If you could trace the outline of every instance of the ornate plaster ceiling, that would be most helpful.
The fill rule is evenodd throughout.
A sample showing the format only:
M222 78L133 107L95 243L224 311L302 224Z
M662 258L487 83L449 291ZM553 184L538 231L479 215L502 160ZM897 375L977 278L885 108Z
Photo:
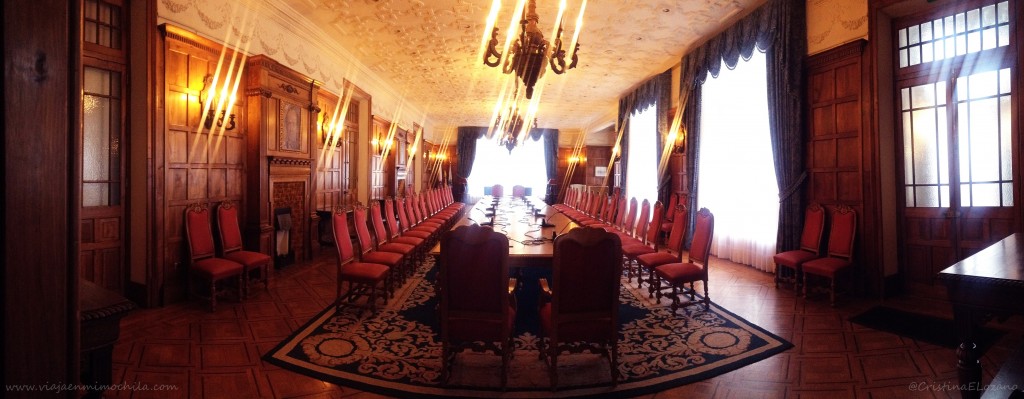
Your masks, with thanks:
M481 63L480 48L491 0L282 0L285 4L317 26L427 115L433 126L487 125L506 75ZM586 130L605 127L594 125L610 122L615 115L618 99L636 85L676 64L687 48L720 30L722 25L760 4L764 0L592 0L587 3L580 37L579 65L561 76L547 71L537 119L540 127L570 130ZM539 26L549 41L558 9L558 0L538 0ZM564 20L566 48L576 27L576 18L582 0L568 0ZM504 0L498 15L499 39L504 39L516 1Z

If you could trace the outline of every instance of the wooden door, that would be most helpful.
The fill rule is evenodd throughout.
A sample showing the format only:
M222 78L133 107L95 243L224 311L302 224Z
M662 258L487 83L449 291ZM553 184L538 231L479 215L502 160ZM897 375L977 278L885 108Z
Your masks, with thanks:
M1013 32L1011 2L983 2L896 22L897 92L896 101L899 132L897 148L901 158L900 179L902 262L908 287L913 291L940 291L935 275L946 267L1003 238L1015 230L1020 181L1016 178L1018 138L1013 88L1016 82L1009 31Z
M127 60L124 43L125 8L119 1L96 0L83 0L82 39L83 45L82 68L80 77L82 101L81 112L82 122L77 144L79 167L78 182L81 192L79 223L81 231L81 242L79 253L81 277L119 293L124 293L124 286L127 279L125 240L125 202L124 189L126 138L126 66Z

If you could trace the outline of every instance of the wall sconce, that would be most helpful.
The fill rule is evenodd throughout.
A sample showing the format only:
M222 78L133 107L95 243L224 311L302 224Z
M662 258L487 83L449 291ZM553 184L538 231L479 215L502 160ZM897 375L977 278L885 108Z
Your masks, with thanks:
M339 121L332 124L330 121L332 120L328 114L324 113L321 125L321 131L323 144L327 146L330 140L334 140L334 147L341 147L342 143L341 136L343 132L343 121Z
M586 159L587 160L585 156L572 156L568 158L569 165L570 164L581 164L586 163Z
M227 93L218 92L215 87L212 87L213 75L208 73L204 78L203 82L204 86L200 92L200 96L199 100L201 110L207 104L207 100L211 102L206 115L204 125L205 129L213 129L214 118L216 121L216 127L222 127L228 131L235 129L236 125L236 116L234 113L228 114L226 109L219 109L219 116L215 108L233 106L234 102L234 95L232 94L227 98L221 98ZM228 118L227 127L223 126ZM226 106L224 103L228 99Z

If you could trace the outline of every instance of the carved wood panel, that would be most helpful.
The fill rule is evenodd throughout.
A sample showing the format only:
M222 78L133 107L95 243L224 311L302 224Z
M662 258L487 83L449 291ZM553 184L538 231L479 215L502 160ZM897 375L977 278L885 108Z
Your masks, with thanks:
M328 211L345 207L354 201L354 190L352 177L358 133L358 110L360 105L358 100L350 100L348 104L339 104L340 100L337 96L322 90L319 93L318 107L323 111L318 115L316 163L316 185L314 205L317 210Z
M164 57L164 87L163 174L163 203L156 206L163 211L164 250L162 270L165 302L172 302L185 298L186 276L189 255L183 227L183 211L189 203L205 203L213 210L222 201L242 202L246 144L245 109L244 95L235 94L236 102L225 114L235 114L236 126L232 131L213 124L209 129L203 126L203 109L200 104L200 94L204 89L207 75L216 74L220 46L170 26L165 26ZM229 66L221 65L221 73L225 76ZM240 215L244 220L246 216L243 209Z
M850 205L858 214L858 224L854 259L858 264L853 281L848 288L858 291L865 290L877 292L882 289L882 267L877 260L880 256L877 229L877 218L872 201L877 191L875 171L871 168L877 156L867 114L870 108L866 70L862 57L865 41L856 41L816 55L806 60L808 133L806 146L808 178L804 192L808 203L814 202L830 207L836 205Z

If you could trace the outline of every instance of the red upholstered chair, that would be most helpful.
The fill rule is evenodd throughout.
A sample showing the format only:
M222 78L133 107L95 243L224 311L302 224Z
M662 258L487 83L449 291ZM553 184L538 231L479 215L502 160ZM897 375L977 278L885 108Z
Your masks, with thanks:
M637 282L638 288L643 282L643 273L646 269L639 267L636 263L637 257L644 254L657 252L656 242L660 231L660 225L664 210L661 202L657 201L654 206L651 220L645 236L642 242L635 241L623 242L623 254L626 260L628 268L635 271L637 278Z
M640 274L646 271L648 276L652 276L656 267L664 264L673 263L681 263L683 246L686 233L687 221L687 213L685 205L681 204L677 204L676 209L676 218L673 222L673 226L666 244L665 251L654 252L641 254L636 257L636 261L641 269ZM653 298L657 289L656 285L649 279L649 296Z
M616 234L596 228L579 227L555 238L551 282L541 278L541 296L539 313L541 328L538 344L541 359L547 360L552 391L558 388L558 354L564 351L579 351L587 349L607 355L611 371L611 384L616 385L619 378L618 369L618 338L619 334L618 313L622 266L621 242Z
M375 250L367 222L366 207L358 206L353 211L353 223L360 249L359 252L359 258L362 262L382 264L389 267L391 274L389 280L388 291L392 296L394 292L394 285L399 281L400 273L406 261L406 255L398 253Z
M392 242L412 245L417 248L420 259L422 259L426 249L426 241L424 238L402 235L402 231L397 221L395 213L394 202L392 198L386 198L384 207L385 213L385 218L390 232L389 239Z
M495 232L491 228L477 225L467 225L445 232L442 236L440 246L440 258L437 288L440 295L439 311L440 317L440 338L442 345L442 383L447 382L457 353L467 348L476 348L481 342L502 356L501 387L507 384L508 365L512 357L514 324L516 311L513 293L517 281L509 278L508 251L508 239L505 235Z
M672 223L676 214L676 206L679 202L679 195L676 193L672 193L670 197L668 206L662 222L660 226L661 232L666 235L670 234Z
M332 219L332 230L337 256L337 282L335 306L340 309L343 302L353 303L358 298L362 296L367 297L365 307L369 308L371 312L375 311L378 297L386 303L388 298L390 269L387 265L357 261L350 236L346 212L334 212ZM349 286L342 296L342 287L345 282Z
M491 195L496 198L504 196L503 195L503 186L499 184L496 184L492 186Z
M775 276L775 285L777 289L780 282L788 282L793 283L797 293L802 292L802 266L805 262L819 257L824 234L825 220L825 211L819 204L810 204L805 211L804 222L799 249L787 251L776 254L773 258L776 265Z
M243 293L247 298L251 292L250 285L254 280L263 283L265 290L269 291L269 276L272 259L269 255L258 252L244 250L238 221L237 208L231 202L225 201L220 204L217 209L217 217L219 237L221 245L223 258L242 264L244 268Z
M657 266L654 271L656 277L654 281L655 289L659 302L662 295L661 285L664 281L672 290L671 296L673 313L679 308L703 302L705 310L709 309L708 274L711 242L713 238L714 224L714 216L706 207L697 211L693 238L687 262L670 263ZM697 301L695 297L695 289L694 285L696 281L703 281L704 293L702 301ZM679 296L688 294L689 301L682 302ZM688 289L685 284L689 284Z
M203 204L194 204L185 209L185 230L190 256L189 274L190 280L197 278L207 285L209 292L210 307L211 311L215 311L217 299L223 292L218 287L218 283L224 289L230 279L235 281L239 300L243 297L244 285L243 278L244 266L240 263L215 256L215 245L211 226L209 210ZM193 294L202 296L193 289Z
M402 255L402 262L397 270L398 278L399 282L404 282L406 276L411 275L415 268L415 261L417 257L416 246L410 244L394 242L390 242L382 217L379 202L375 201L371 204L370 210L371 224L373 228L375 239L376 251L395 253Z
M524 186L518 185L514 185L512 191L512 196L518 198L522 198L526 196L526 189Z
M835 307L836 281L840 274L850 269L852 265L854 242L857 224L855 211L850 206L842 205L834 209L831 216L831 224L828 242L828 251L825 257L803 262L803 285L805 296L809 290L807 283L810 275L823 277L829 280L830 304Z

